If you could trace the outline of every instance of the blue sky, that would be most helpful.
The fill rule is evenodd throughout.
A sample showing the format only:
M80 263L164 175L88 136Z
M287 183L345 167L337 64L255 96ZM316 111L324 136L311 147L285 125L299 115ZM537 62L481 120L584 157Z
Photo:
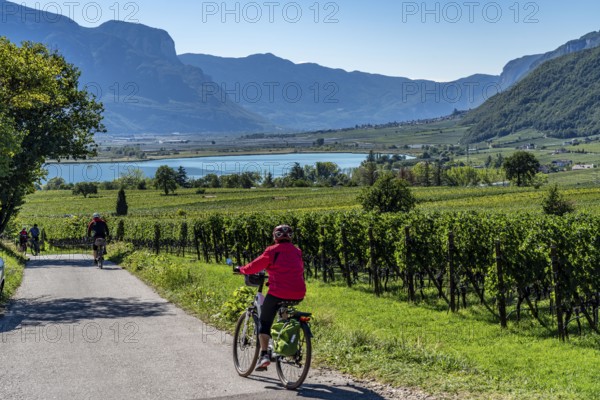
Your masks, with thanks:
M506 62L524 55L546 52L587 33L600 30L600 1L578 0L570 3L555 1L468 1L421 1L361 0L233 1L229 0L207 1L178 0L160 1L97 0L93 1L61 0L56 1L26 0L20 2L30 6L68 15L82 25L93 27L109 19L136 22L167 30L175 40L178 53L201 53L230 57L242 57L252 54L270 52L295 62L312 62L331 67L419 79L448 81L478 73L499 74Z

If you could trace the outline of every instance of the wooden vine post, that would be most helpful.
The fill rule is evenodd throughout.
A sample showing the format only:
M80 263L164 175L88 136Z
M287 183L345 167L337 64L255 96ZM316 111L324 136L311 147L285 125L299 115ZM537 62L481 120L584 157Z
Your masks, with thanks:
M561 279L561 271L560 264L558 258L556 245L551 247L551 259L553 275L554 284L555 302L559 338L561 341L565 341L565 335L564 318L562 302L563 302L562 296Z
M193 227L193 240L195 252L196 252L197 260L199 261L201 260L200 239L200 235L199 228L196 223Z
M455 248L454 237L454 233L450 231L448 239L448 254L449 276L450 305L451 312L457 312L456 292L457 294L456 286L455 269L454 254Z
M156 254L158 255L160 251L160 246L161 232L160 225L155 223L154 228L154 235L153 246Z
M184 258L187 245L188 237L188 225L186 221L183 221L180 227L180 244L181 254Z
M504 280L504 276L503 259L501 249L501 244L499 240L495 240L496 260L497 271L498 285L498 304L501 326L503 328L507 328L507 322L506 299L506 290Z
M341 228L342 250L342 254L344 259L343 264L344 262L344 272L348 287L352 287L352 280L350 262L349 263L348 246L349 246L348 242L346 229L344 224L341 224Z
M234 234L235 246L235 251L236 261L237 265L243 265L242 262L240 248L241 244L238 230L237 229L232 233Z
M379 275L379 269L377 265L376 256L376 250L374 237L373 232L373 227L369 225L368 232L370 251L370 263L373 275L374 287L375 292L376 296L381 296L381 291Z
M410 226L405 226L405 237L406 259L407 264L406 267L406 276L408 287L408 295L409 301L414 302L416 301L416 297L414 281L414 275L412 261L412 242L410 234Z
M325 226L321 226L320 229L320 266L323 276L323 283L327 283L328 279L325 256Z

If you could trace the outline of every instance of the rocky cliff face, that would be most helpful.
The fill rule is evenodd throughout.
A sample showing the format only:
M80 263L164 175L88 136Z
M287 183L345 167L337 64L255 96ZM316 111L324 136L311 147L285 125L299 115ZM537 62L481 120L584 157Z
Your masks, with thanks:
M67 60L77 66L82 72L80 84L98 97L105 105L105 123L110 133L157 133L250 132L267 129L272 126L265 119L248 111L225 96L221 96L218 85L214 85L200 68L185 65L178 59L173 39L163 30L148 27L140 24L112 21L95 28L83 28L66 17L34 10L5 1L0 1L0 19L3 23L2 34L15 43L26 40L40 42L64 55ZM207 86L211 91L211 96L206 95Z

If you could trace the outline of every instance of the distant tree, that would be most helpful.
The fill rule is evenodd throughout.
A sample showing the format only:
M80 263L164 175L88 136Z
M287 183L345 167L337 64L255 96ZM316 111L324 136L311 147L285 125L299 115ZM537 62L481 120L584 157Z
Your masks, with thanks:
M204 178L205 183L204 185L210 188L220 188L221 186L221 182L218 175L214 174L207 174Z
M240 175L236 174L231 174L233 175L223 175L220 177L221 185L222 187L227 188L237 188L241 187L241 179Z
M408 212L415 206L416 200L409 187L407 182L396 177L390 172L384 172L377 180L372 187L364 188L359 197L359 201L366 211L375 211L383 213L394 212Z
M317 179L321 180L322 179L328 179L334 177L340 173L339 167L336 163L330 162L317 162L315 165Z
M368 155L365 161L362 162L376 162L376 158L374 153L373 150L370 150Z
M316 140L315 145L318 147L320 147L324 145L325 141L325 139L324 138L320 138Z
M475 168L470 166L451 167L446 173L446 179L449 186L463 186L461 187L474 186L479 184L480 178Z
M296 162L292 167L289 173L288 172L289 177L293 180L300 180L305 178L305 174L304 170L300 165L300 164Z
M154 180L154 184L157 189L161 189L166 193L164 194L168 195L170 191L174 193L177 187L176 176L176 171L167 165L163 165L158 168Z
M413 173L418 184L427 187L431 186L432 177L432 173L429 162L420 162L413 167Z
M89 195L98 193L98 188L97 184L90 182L81 182L76 184L75 185L72 191L73 195L77 195L82 194L86 199Z
M120 187L131 189L137 188L141 182L145 182L146 177L142 171L138 168L128 168L127 172L122 173L119 179L117 180Z
M485 166L486 168L490 168L492 166L493 162L492 156L490 155L488 155L487 159L486 157Z
M183 166L179 166L179 167L176 174L176 181L179 186L183 188L185 188L189 186L189 182L186 170Z
M437 186L442 186L443 179L444 173L442 162L438 160L436 163L436 166L434 170L433 177L434 185Z
M360 167L355 170L353 177L357 180L359 185L372 186L377 179L378 170L376 162L367 162L363 161Z
M274 185L273 176L271 172L268 172L265 177L263 181L262 186L266 188L270 188L274 187Z
M517 186L528 186L537 173L540 167L540 163L533 154L525 151L517 151L512 155L504 159L503 168L505 169L507 178L516 183Z
M66 181L61 177L56 177L49 180L44 187L45 190L63 190L66 185Z
M493 165L494 168L502 168L504 162L504 158L502 154L500 153L498 153L494 162Z
M575 211L575 208L573 203L565 199L559 191L557 184L553 184L549 189L547 194L543 199L542 203L542 207L545 214L552 215L562 216L568 213Z
M261 179L261 177L259 173L255 172L245 172L240 175L240 185L242 188L249 189L257 186Z
M128 213L128 206L126 198L125 191L122 187L118 193L117 201L116 206L116 214L120 216L126 216Z

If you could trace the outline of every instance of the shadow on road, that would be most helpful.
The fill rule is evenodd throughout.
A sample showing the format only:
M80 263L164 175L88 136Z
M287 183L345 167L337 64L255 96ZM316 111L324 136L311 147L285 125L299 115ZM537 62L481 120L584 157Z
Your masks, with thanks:
M58 255L30 256L26 266L29 269L47 269L72 268L76 267L81 268L95 268L91 257L86 257L82 255L70 254L56 254Z
M270 377L262 376L252 376L247 379L264 382L268 384L265 388L268 392L262 393L257 397L265 400L286 398L290 398L289 393L295 398L315 399L330 400L381 400L386 399L379 394L366 388L350 385L341 386L333 384L329 385L316 383L305 383L296 391L289 391L283 388L279 380ZM243 396L235 396L218 398L212 400L232 400L253 398L247 394Z
M158 302L145 302L135 298L115 299L117 298L49 299L41 298L37 299L21 299L13 301L9 306L9 315L4 318L0 319L0 333L13 330L23 325L72 324L78 323L83 320L102 319L112 319L142 317L152 317L171 314L168 311L168 303Z
M340 386L329 386L321 384L307 384L298 391L298 397L310 399L322 399L326 400L343 399L379 400L385 398L380 395L368 389L354 386L338 387Z

